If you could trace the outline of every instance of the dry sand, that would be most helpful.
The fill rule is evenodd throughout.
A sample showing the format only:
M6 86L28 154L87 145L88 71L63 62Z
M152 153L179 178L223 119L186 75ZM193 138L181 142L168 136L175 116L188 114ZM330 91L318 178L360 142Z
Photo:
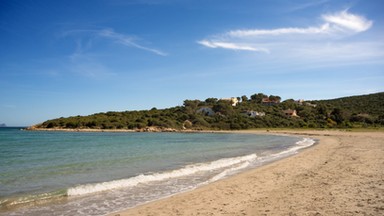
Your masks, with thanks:
M384 215L384 132L352 132L330 131L307 131L303 132L279 131L281 133L309 136L320 140L319 144L303 151L296 155L214 183L204 186L192 191L175 195L170 197L139 206L122 212L112 214L113 216L152 215L156 216L161 215L167 216L174 215L318 215Z

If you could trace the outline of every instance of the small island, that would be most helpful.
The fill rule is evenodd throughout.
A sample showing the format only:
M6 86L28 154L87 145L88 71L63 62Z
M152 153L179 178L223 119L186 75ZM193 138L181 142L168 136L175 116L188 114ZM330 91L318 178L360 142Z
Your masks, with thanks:
M8 126L4 123L2 123L1 122L0 127L6 127Z

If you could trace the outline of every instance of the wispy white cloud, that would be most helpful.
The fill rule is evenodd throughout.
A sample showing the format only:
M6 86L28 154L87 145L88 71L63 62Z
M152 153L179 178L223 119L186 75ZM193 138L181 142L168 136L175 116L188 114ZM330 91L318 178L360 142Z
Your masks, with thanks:
M282 28L267 30L262 29L244 30L234 30L227 33L225 34L231 37L242 37L263 36L275 36L287 34L320 34L329 32L330 27L328 23L325 24L319 27L299 28L291 28L293 27L286 28Z
M361 38L358 35L371 29L374 22L363 16L349 12L348 9L334 13L321 14L319 19L323 22L318 23L319 18L313 18L317 24L307 27L287 27L271 29L238 29L225 32L221 34L212 35L196 42L205 47L227 50L244 51L252 51L259 54L267 53L270 55L257 55L264 60L278 66L280 63L289 64L302 65L299 67L321 67L341 64L342 65L349 65L366 63L369 64L381 62L384 55L384 41L375 39L368 40L370 33ZM246 55L253 59L254 55ZM248 64L256 64L254 60Z
M304 57L306 54L317 56L321 55L325 56L334 53L348 54L346 56L361 56L354 53L349 54L351 47L355 50L359 48L363 50L368 49L366 53L374 54L374 53L382 55L382 52L378 52L370 42L370 46L361 46L365 43L349 44L347 37L367 31L373 26L373 21L368 19L363 16L350 13L347 9L336 13L322 14L320 19L324 22L317 26L310 26L305 28L295 27L290 27L271 29L258 29L232 30L218 35L210 36L196 43L209 48L218 48L230 50L247 51L256 51L262 53L269 53L281 57L285 53L301 53ZM317 47L320 49L314 50L312 47ZM332 44L330 49L329 44Z
M68 64L65 66L67 71L69 71L74 74L94 79L103 79L116 76L118 74L118 70L113 64L109 64L105 58L111 58L115 55L113 51L104 52L100 52L100 48L105 48L105 45L115 44L116 45L124 48L126 47L140 50L161 56L167 56L168 54L160 50L152 48L148 46L142 45L144 42L134 35L129 35L120 33L108 28L101 29L73 29L63 32L61 35L66 38L71 38L75 44L75 48L72 53L68 57Z
M335 14L327 14L322 16L322 17L327 23L332 24L331 28L329 29L340 30L346 30L358 33L359 32L367 31L373 25L373 21L369 20L368 21L365 17L349 13L347 12L349 11L345 10Z
M168 54L158 49L153 48L145 46L138 42L138 37L132 35L124 34L117 32L110 28L106 28L102 29L74 29L63 32L62 35L64 37L73 36L77 36L75 41L77 46L76 53L91 49L92 47L97 45L94 42L96 38L108 40L108 41L120 44L127 47L131 47L139 49L153 53L162 56L167 56ZM87 41L85 44L82 39L86 39Z
M268 30L264 29L237 30L230 31L224 35L231 37L242 37L265 36L275 36L293 34L306 34L310 35L323 34L340 34L348 32L351 33L357 33L365 31L372 27L373 21L365 19L365 17L349 13L345 10L340 12L332 14L326 14L322 15L322 18L325 23L319 26L303 28L292 27L284 28L272 29Z
M227 42L220 42L204 40L203 40L196 42L207 47L212 48L222 48L226 49L239 50L252 51L269 53L269 51L268 49L260 48L255 48L251 46L247 45L236 44Z
M118 33L111 29L105 29L98 31L97 34L102 37L110 39L125 46L132 47L133 47L147 51L163 56L167 56L168 54L160 50L148 47L141 45L135 41L135 38L131 36Z

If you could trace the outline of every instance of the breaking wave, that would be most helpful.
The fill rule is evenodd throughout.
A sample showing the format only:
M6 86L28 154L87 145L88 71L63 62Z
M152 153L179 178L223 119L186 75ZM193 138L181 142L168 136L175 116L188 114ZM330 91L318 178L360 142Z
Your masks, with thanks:
M191 175L196 173L221 169L227 168L232 169L237 169L233 167L244 168L257 159L257 154L251 154L245 156L229 158L220 159L212 162L189 165L184 167L180 169L174 170L168 172L149 174L143 174L133 177L125 179L111 181L100 183L81 185L73 187L68 189L67 194L69 196L74 196L83 195L115 189L129 187L133 187L139 184L143 184L156 181L159 181ZM223 172L222 176L226 176ZM217 176L216 179L220 179Z
M295 154L301 149L303 149L311 146L315 144L316 142L316 141L310 138L303 138L303 139L295 143L295 145L286 150L273 154L272 154L267 158L272 159L284 157L294 154Z

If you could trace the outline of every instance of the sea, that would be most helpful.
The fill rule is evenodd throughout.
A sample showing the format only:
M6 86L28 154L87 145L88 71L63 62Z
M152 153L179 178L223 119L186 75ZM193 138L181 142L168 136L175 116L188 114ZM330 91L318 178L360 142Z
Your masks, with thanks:
M69 132L47 131L29 131L18 128L0 128L0 215L104 215L109 214L196 188L294 154L300 150L315 144L316 140L309 138L290 136L231 133L149 133L119 132Z

